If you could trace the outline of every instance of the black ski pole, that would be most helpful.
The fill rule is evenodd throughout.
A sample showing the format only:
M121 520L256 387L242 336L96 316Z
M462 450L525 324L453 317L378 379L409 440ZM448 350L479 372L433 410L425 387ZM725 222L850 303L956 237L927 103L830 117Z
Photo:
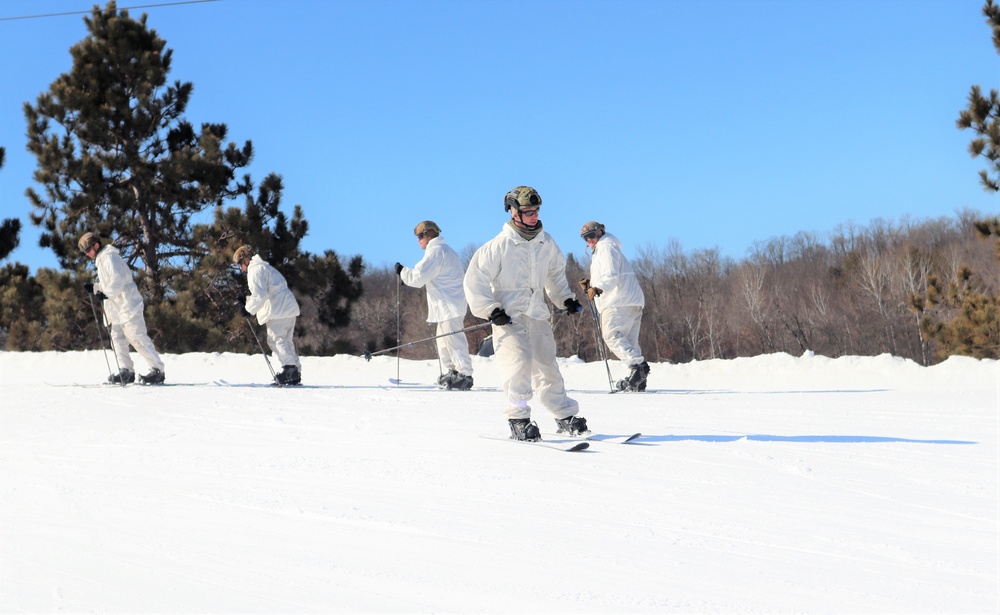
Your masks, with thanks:
M103 335L102 326L97 315L92 293L88 293L93 315L95 319L95 324L97 328L101 342L101 346L109 373L109 383L113 374L112 374L109 361L107 355L107 347L104 342Z
M613 384L613 379L611 374L601 326L598 314L593 300L587 293L588 301L595 325L595 334L597 347L600 355L605 364L609 384L610 392L614 393L616 390Z
M275 383L280 386L282 384L278 380L275 372L260 341L260 340L255 331L250 320L249 316L245 316L246 321L256 342L261 351L270 372Z
M366 352L362 355L368 362L374 356L394 351L399 349L434 340L459 333L464 333L492 326L492 322L487 322L463 328L458 330L405 343L393 347L387 348L373 352Z
M397 276L398 282L396 288L396 339L397 345L401 344L401 325L400 302L400 290L403 283L401 277ZM396 379L397 385L400 381L400 354L397 350L396 356L397 362L396 360L397 374Z
M108 383L112 382L113 376L107 356L107 348L104 343L103 336L103 327L101 321L98 317L94 301L94 296L92 293L88 293L92 310L95 320L95 324L98 330L102 348L109 372L109 376ZM121 374L120 365L119 366L117 355L114 349L114 343L109 331L109 342L116 362L116 366L119 371L119 375ZM126 382L122 381L122 386L125 386ZM102 314L103 312L103 305L102 307Z

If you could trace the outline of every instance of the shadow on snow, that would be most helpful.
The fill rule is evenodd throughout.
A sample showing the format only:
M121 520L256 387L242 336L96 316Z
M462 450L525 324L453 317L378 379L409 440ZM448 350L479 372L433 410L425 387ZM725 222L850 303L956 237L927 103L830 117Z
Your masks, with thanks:
M749 441L772 442L827 443L899 443L961 445L977 444L973 441L936 439L929 440L878 436L839 435L810 435L788 436L760 434L750 434L746 435L643 435L642 443L689 441L716 442L731 442L744 439Z

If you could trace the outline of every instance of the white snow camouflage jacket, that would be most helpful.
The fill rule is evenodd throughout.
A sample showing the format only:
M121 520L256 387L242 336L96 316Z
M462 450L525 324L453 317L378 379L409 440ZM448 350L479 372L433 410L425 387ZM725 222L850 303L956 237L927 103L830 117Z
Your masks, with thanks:
M464 273L459 255L439 236L428 241L423 258L412 268L404 267L400 273L401 280L408 286L418 288L426 285L428 308L427 322L435 323L466 316L467 306L463 286Z
M595 298L595 304L599 311L606 309L630 306L644 307L644 294L632 267L623 254L620 240L613 235L605 233L594 246L590 271L592 287L601 289L603 293Z
M144 303L133 278L132 272L125 263L117 248L110 244L102 247L95 259L98 281L94 285L95 292L99 291L104 293L108 298L103 303L103 308L108 322L115 324L121 324L142 315Z
M292 292L288 289L286 280L281 274L258 255L253 255L247 269L247 276L250 293L246 301L246 310L257 317L258 323L262 325L273 319L295 317L299 315L300 311L299 306Z
M565 300L576 296L570 289L566 278L565 257L551 236L543 230L531 241L525 240L507 223L500 233L476 251L470 263L464 279L465 295L472 313L479 318L488 319L495 308L502 308L513 319L523 315L534 319L547 320L551 314L544 301L543 290L557 308L563 308Z

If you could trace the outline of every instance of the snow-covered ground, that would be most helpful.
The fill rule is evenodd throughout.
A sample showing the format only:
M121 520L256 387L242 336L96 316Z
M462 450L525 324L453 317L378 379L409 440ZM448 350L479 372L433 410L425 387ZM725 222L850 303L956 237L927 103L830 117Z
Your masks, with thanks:
M101 351L0 354L0 612L91 613L996 613L1000 611L998 518L1000 362L953 358L930 369L893 357L764 356L747 359L652 366L649 393L609 395L605 364L562 360L566 382L596 434L644 433L637 445L594 442L586 452L569 453L478 437L508 434L494 360L476 357L475 391L447 393L428 386L438 376L438 362L354 357L304 358L302 388L257 386L271 379L261 355L207 354L166 355L168 387L96 387L109 373ZM554 428L548 412L537 406L533 415L545 432ZM612 361L617 378L626 370Z

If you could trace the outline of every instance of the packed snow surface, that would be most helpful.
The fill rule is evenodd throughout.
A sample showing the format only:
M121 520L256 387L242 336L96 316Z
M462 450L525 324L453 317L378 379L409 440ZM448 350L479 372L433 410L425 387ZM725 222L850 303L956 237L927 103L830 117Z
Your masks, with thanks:
M785 355L652 366L647 394L610 393L605 363L561 359L567 386L596 435L645 434L635 445L593 441L588 451L572 453L479 437L509 435L494 359L475 357L475 388L465 393L437 390L438 362L344 356L303 358L303 387L273 388L264 356L227 354L165 355L168 387L99 386L109 373L102 351L0 354L0 612L48 613L1000 613L998 582L998 409L1000 405L1000 363L955 357L930 368L890 356L837 358ZM537 405L532 414L544 433L555 431L551 414ZM628 370L611 361L611 375L621 379Z

